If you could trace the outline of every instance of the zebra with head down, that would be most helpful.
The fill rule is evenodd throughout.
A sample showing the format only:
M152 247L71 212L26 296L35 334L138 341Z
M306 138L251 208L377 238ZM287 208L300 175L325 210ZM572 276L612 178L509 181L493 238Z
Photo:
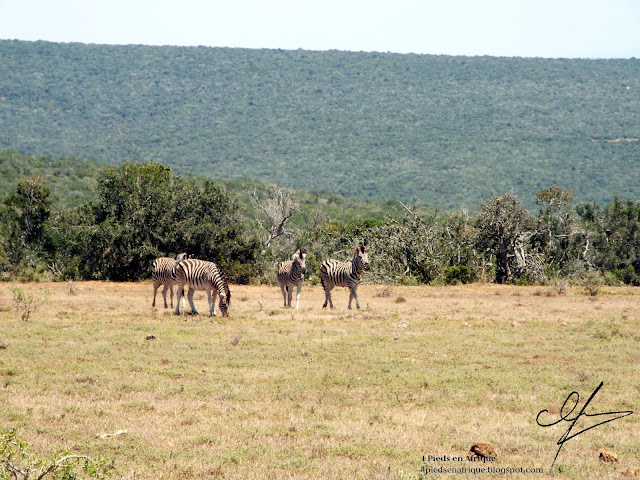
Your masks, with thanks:
M193 314L198 314L193 302L193 295L196 290L207 292L209 307L209 314L215 317L215 301L217 296L220 295L219 306L223 316L226 316L230 305L231 297L231 291L228 286L220 269L215 263L202 260L192 259L187 259L176 264L175 270L176 282L178 289L177 297L176 314L180 314L180 307L179 300L184 296L184 288L188 285L188 300Z

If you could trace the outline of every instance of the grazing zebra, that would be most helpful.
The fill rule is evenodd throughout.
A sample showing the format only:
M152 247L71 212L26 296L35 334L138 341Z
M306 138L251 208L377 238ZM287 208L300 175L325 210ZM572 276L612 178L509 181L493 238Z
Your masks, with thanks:
M278 267L277 276L280 287L282 291L285 307L291 307L293 291L293 287L297 286L296 303L296 310L298 310L299 304L299 299L306 268L305 264L306 254L302 252L302 249L299 249L292 255L291 260L287 260L280 263Z
M156 258L152 265L152 277L154 292L152 306L155 307L158 288L162 285L164 286L162 293L164 300L164 308L167 308L166 292L169 288L170 294L171 307L173 308L173 287L176 283L174 274L175 266L177 263L187 258L187 253L182 253L173 258L165 257Z
M348 287L350 292L348 308L351 309L352 298L355 298L357 308L360 308L358 297L356 291L363 271L370 271L370 265L367 251L363 244L355 248L353 259L349 261L342 262L334 260L327 260L320 265L320 279L325 292L325 302L323 306L324 309L329 302L330 308L334 308L331 297L331 291L334 286Z
M188 298L192 313L198 314L193 302L193 297L195 290L207 292L209 307L209 314L215 317L215 301L218 294L220 295L219 306L223 316L227 314L231 298L231 292L219 268L215 263L201 260L192 259L188 259L176 264L175 270L176 282L178 288L177 297L176 314L180 313L180 308L179 300L184 296L184 287L189 285Z

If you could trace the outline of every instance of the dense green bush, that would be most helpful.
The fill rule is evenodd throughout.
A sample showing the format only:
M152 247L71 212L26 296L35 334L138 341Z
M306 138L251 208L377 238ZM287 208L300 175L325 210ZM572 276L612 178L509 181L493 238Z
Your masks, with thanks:
M100 176L98 183L100 199L77 210L60 212L50 233L56 252L56 259L64 277L122 280L135 280L149 276L151 264L155 258L184 252L219 264L232 280L248 282L249 272L256 259L257 240L245 225L237 205L221 187L207 181L201 185L176 177L168 167L156 163L142 164L125 163L122 167L109 169Z
M448 285L463 284L471 283L475 280L475 276L473 272L467 266L462 265L456 266L446 267L443 271L443 275L444 283Z

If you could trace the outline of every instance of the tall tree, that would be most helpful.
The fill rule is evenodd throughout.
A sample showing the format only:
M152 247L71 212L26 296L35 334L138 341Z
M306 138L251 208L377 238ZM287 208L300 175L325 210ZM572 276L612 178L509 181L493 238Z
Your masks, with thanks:
M581 271L586 264L584 258L585 247L588 243L589 231L580 226L574 210L570 205L573 198L573 192L555 186L536 192L536 200L540 208L538 216L541 227L541 234L539 238L540 247L545 252L545 260L551 270L567 273L567 270Z
M479 231L477 242L478 249L496 255L496 281L501 284L512 280L511 260L515 258L520 270L526 267L527 255L526 248L527 242L536 230L536 221L521 204L519 200L511 191L502 195L495 195L482 204L480 213L477 219L476 225Z
M251 196L261 216L267 219L256 218L261 229L264 230L263 236L263 243L264 247L268 247L273 240L279 237L287 237L292 234L285 227L290 218L298 211L299 207L291 191L274 185L270 185L268 191L266 199L261 200L255 191Z
M32 267L41 262L39 257L46 253L45 226L51 212L51 204L50 193L43 177L35 175L19 179L17 186L16 193L6 198L0 209L0 215L2 219L0 227L0 250L4 251L7 261L15 268L25 263Z

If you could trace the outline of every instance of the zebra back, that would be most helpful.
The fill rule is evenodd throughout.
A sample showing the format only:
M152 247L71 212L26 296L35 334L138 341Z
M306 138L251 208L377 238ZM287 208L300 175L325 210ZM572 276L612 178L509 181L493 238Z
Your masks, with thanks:
M175 284L175 280L173 276L173 273L176 262L173 258L165 257L162 257L155 259L152 265L151 271L154 284L161 284L170 285Z

